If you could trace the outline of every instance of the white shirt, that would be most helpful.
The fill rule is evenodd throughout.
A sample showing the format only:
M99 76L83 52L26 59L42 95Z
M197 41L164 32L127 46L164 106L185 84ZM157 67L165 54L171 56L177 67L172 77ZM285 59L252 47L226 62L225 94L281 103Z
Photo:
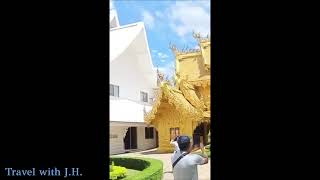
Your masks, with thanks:
M180 160L175 166L173 170L174 180L198 180L198 176L197 165L201 165L204 164L205 160L203 157L197 154L189 154L180 159ZM173 154L172 158L172 162L174 162L180 157L181 153L180 151L178 152Z
M174 146L174 150L176 151L180 151L177 141L174 141L169 144L175 145Z
M173 156L178 153L180 157L181 152L180 154L180 151L177 141L171 141L170 144L174 146L174 152L171 158L172 160L173 158Z

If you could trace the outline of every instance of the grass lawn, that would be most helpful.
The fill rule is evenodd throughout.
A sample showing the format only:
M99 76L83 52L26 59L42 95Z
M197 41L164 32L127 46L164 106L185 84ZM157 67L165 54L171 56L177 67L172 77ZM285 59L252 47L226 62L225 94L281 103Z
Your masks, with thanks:
M131 169L127 169L126 177L119 179L120 180L130 180L131 178L132 177L133 177L142 171Z

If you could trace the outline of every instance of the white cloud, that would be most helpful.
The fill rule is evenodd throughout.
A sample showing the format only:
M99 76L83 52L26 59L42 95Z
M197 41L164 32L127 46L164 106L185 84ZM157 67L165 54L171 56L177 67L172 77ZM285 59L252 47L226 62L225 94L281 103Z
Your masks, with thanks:
M157 54L160 61L163 62L167 61L167 58L170 57L166 54L161 52L158 52Z
M166 54L159 52L158 53L158 57L162 59L165 58L167 58L170 57Z
M159 51L156 50L152 50L152 53L157 53Z
M206 35L210 33L210 2L204 1L190 2L192 1L177 1L176 4L172 5L169 9L168 13L169 25L172 29L174 31L182 38L184 38L191 35L192 31L200 32L202 35Z
M151 30L154 26L154 20L155 20L152 14L148 11L143 11L142 14L143 20L147 27L149 27Z

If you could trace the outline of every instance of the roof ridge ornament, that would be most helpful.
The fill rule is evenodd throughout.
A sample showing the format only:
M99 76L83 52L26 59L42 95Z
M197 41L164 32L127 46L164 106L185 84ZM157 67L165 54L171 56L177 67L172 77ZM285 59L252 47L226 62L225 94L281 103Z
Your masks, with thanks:
M175 55L181 54L185 54L190 53L200 52L200 49L195 49L197 48L192 49L190 48L186 45L184 45L183 49L180 50L178 49L177 48L175 45L171 44L171 41L169 44L170 49L172 50Z
M164 80L164 73L160 71L159 70L158 65L157 68L157 81L159 86Z
M201 36L200 32L196 33L197 32L193 31L193 36L199 43L203 42L210 41L210 35L208 32L207 36L203 37L204 36Z
M201 39L201 37L200 32L196 33L197 32L193 31L193 37L198 41L202 40Z
M176 47L176 45L175 45L170 42L169 44L169 48L173 51L174 54L176 54L180 53L178 49Z

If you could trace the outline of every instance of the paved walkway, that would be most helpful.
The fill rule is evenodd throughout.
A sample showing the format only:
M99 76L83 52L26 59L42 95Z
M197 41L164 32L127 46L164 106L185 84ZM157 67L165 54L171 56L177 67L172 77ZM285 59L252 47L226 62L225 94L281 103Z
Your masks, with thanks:
M173 177L171 163L171 157L172 153L163 154L159 154L155 153L156 149L151 149L151 150L136 152L132 153L128 153L116 155L111 155L114 156L122 156L141 157L147 157L161 160L164 164L164 173L163 180L173 180ZM199 180L210 180L210 160L209 158L209 163L205 165L199 166L198 167L198 174Z

